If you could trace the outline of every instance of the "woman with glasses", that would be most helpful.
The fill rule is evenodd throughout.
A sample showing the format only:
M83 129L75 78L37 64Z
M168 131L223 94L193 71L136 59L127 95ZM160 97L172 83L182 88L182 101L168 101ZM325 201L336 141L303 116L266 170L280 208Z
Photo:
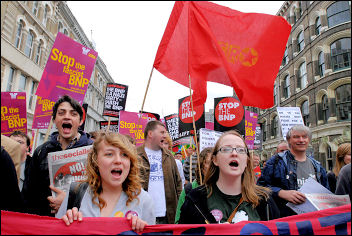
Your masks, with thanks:
M270 189L255 184L255 177L252 168L252 160L250 157L247 146L243 138L238 132L232 130L224 133L218 140L213 151L210 165L204 179L204 184L195 189L191 190L186 196L185 202L182 207L179 222L181 224L225 223L236 223L242 221L264 221L279 218L279 210L271 197Z

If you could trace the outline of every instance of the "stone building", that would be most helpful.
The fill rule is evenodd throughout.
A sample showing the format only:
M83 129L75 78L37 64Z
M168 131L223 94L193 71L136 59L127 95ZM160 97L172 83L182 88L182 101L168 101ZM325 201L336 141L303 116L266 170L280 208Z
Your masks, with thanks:
M27 93L27 119L28 135L31 136L33 117L35 108L36 98L35 94L54 41L58 32L61 32L78 42L86 46L94 49L95 45L91 42L85 34L70 10L65 1L1 1L1 91L22 91ZM84 102L88 104L88 109L85 124L85 131L88 132L99 129L99 121L108 120L102 114L104 104L105 90L106 83L110 82L114 82L103 62L99 56L92 74ZM38 137L37 146L43 142L46 130L40 130L40 134Z
M285 18L292 26L282 63L275 82L274 93L274 107L263 110L251 107L246 109L259 113L258 122L261 127L263 135L263 144L262 159L268 159L274 154L277 144L283 140L277 114L276 107L300 107L304 122L312 131L312 140L309 152L329 171L335 163L336 153L339 144L351 141L351 1L285 1L277 14Z

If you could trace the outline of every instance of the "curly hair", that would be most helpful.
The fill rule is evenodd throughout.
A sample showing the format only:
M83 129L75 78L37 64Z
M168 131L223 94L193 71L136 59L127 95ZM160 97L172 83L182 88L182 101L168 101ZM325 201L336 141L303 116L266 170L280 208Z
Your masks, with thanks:
M99 196L102 192L102 181L101 176L99 172L98 161L97 161L100 144L103 142L118 148L128 156L130 160L130 168L129 173L122 185L123 191L127 194L128 198L126 202L126 206L135 199L139 201L138 196L141 191L141 187L139 173L139 164L136 150L134 146L125 136L118 133L108 132L101 132L98 136L94 143L91 151L89 152L87 160L87 178L86 182L88 182L91 189L93 193L92 202L96 205L101 209L106 206L106 202ZM95 199L99 199L99 204Z
M341 169L346 164L344 161L344 157L349 154L350 156L351 152L351 144L349 143L342 143L338 148L336 154L336 163L334 169L333 167L333 171L336 177L337 176L338 176Z
M212 154L213 149L212 147L208 147L204 149L203 149L199 155L200 171L199 171L198 164L195 170L196 179L199 185L200 183L200 174L199 172L201 172L202 180L204 180L204 176L203 171L204 165L206 161L207 157L209 153Z
M259 205L259 201L263 198L267 200L271 191L269 188L256 185L255 180L255 176L253 171L251 167L253 166L251 156L249 155L248 148L242 136L238 132L234 130L230 130L222 134L218 140L215 145L212 153L212 157L210 165L205 177L204 183L209 192L208 199L212 194L212 188L216 183L219 177L220 171L219 167L215 165L213 161L218 152L219 148L220 148L220 144L224 137L228 135L233 135L241 138L247 150L247 164L241 178L241 191L244 201L251 203L253 208L257 207Z

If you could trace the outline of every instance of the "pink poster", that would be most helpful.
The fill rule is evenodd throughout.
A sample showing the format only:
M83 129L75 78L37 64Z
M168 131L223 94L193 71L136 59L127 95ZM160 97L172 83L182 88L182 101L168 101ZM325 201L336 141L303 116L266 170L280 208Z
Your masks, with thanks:
M38 96L32 128L48 128L52 112L52 106L62 95L66 94L74 98L82 105L84 98L98 54L97 52L77 42L65 35L59 32L54 43L36 92L36 94Z
M1 134L8 136L15 131L20 131L27 134L27 123L26 100L26 92L1 92Z
M205 128L212 130L214 130L214 122L205 122Z
M148 116L145 114L141 114L142 116L143 117L139 118L140 113L123 111L120 111L119 128L119 133L129 135L136 140L136 146L141 146L144 142L144 130L148 122Z
M254 149L255 132L257 124L258 114L256 113L245 110L245 140L247 145L249 149Z

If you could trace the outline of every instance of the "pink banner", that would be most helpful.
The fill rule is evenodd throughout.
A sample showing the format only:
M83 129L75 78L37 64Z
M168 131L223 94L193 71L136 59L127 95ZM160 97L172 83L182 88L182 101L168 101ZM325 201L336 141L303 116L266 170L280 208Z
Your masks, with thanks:
M77 42L65 35L59 32L54 43L36 92L37 97L38 96L32 128L48 128L52 112L52 106L62 95L66 94L74 98L82 105L84 98L98 54L97 52Z
M254 149L255 132L257 124L258 114L256 113L245 110L245 140L247 145L249 149Z
M214 130L214 122L205 122L205 128L212 130Z
M141 114L142 116L143 117L139 118L140 113L123 111L120 111L119 128L119 133L129 135L136 140L136 146L141 146L144 142L144 130L148 121L148 116L145 114Z
M20 131L27 134L27 123L26 100L26 92L1 92L1 134L8 136L15 131Z
M154 235L158 234L173 235L251 235L345 235L351 235L351 204L347 205L314 212L297 215L269 221L244 221L234 224L179 224L181 225L170 224L146 226L141 235ZM26 214L5 211L1 211L1 235L54 235L79 235L139 235L132 230L126 218L118 217L84 217L82 222L73 222L70 226L66 226L62 220L51 217Z

